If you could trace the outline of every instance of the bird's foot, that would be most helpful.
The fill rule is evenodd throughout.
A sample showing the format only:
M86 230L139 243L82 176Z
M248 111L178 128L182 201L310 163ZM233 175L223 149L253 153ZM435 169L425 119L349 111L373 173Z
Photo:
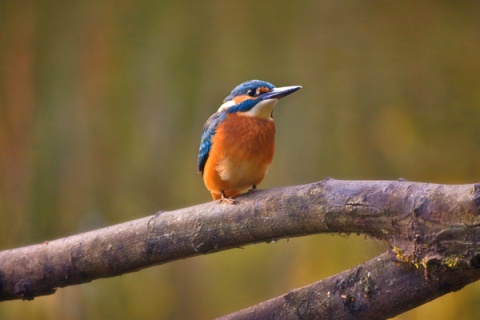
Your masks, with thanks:
M221 199L220 199L219 203L223 203L222 202L226 203L230 205L234 205L236 203L235 199L226 197L225 197Z
M220 202L218 203L220 203L224 202L228 204L233 205L236 203L235 199L231 198L226 196L224 192L222 190Z
M253 185L251 189L248 190L248 193L252 193L256 191L257 191L256 185Z

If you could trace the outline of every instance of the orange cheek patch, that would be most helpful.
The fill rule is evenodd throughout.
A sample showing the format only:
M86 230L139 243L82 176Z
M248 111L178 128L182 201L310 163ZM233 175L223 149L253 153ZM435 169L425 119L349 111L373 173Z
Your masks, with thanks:
M242 96L237 96L232 99L235 103L237 105L242 102L248 99L252 99L253 98L247 95L240 95Z

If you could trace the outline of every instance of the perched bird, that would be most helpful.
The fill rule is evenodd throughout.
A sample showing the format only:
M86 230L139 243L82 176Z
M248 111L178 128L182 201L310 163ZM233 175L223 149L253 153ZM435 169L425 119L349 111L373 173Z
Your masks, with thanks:
M220 200L231 204L235 202L233 198L242 191L249 188L254 189L263 179L272 161L274 150L275 125L272 116L272 112L279 99L299 90L302 86L275 87L270 83L259 80L250 80L239 85L227 96L217 112L212 115L204 125L200 145L197 166L198 172L202 174L205 185L210 192L214 200Z

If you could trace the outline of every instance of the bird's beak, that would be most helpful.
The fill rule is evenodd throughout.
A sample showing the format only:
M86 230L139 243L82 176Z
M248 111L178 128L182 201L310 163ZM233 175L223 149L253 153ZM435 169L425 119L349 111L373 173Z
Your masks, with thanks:
M261 94L259 97L262 100L275 99L279 99L288 95L302 88L302 86L287 86L283 87L278 87L273 89L272 91Z

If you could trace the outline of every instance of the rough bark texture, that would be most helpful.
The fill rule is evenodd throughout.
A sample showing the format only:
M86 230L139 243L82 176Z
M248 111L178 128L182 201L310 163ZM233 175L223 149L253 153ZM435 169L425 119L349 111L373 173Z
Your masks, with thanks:
M411 266L426 268L419 272L416 268L404 268L400 275L429 271L439 265L446 266L437 278L452 277L451 268L459 269L466 273L480 266L480 185L445 185L399 181L341 181L327 179L321 182L306 185L259 191L238 197L237 205L218 204L214 202L170 212L160 212L153 216L65 238L27 247L0 252L0 300L19 299L32 299L37 296L54 293L57 288L88 282L99 278L110 277L179 259L259 242L267 242L275 239L327 232L364 233L390 242L390 257ZM389 277L394 276L393 269L379 269ZM403 300L407 302L414 293L404 292ZM459 288L473 279L469 278L452 289Z

